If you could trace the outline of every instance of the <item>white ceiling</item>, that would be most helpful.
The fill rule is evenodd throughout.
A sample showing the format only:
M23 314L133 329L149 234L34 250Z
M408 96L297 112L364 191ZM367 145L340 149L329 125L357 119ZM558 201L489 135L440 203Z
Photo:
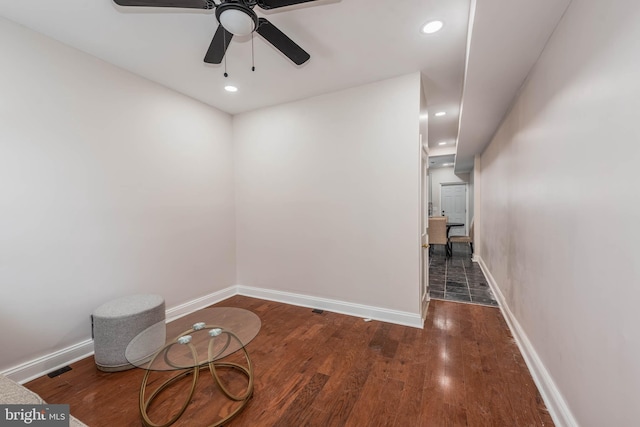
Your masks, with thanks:
M214 11L167 8L119 7L110 0L0 0L0 15L127 70L232 114L312 96L414 72L421 72L429 109L429 146L445 140L454 145L461 127L455 171L469 170L469 159L484 148L570 0L483 0L475 7L475 0L323 0L267 11L255 8L259 16L264 16L312 55L310 61L298 67L258 36L254 40L256 72L252 72L251 37L235 37L227 51L227 78L223 77L224 65L204 64L203 59L217 26ZM427 35L420 33L421 25L433 19L444 20L445 27L437 34ZM467 53L470 1L475 13L470 49ZM238 93L227 93L222 87L230 83L239 87ZM433 117L436 111L447 111L446 117ZM460 121L459 115L462 98L464 102L464 113ZM466 84L463 89L467 56Z

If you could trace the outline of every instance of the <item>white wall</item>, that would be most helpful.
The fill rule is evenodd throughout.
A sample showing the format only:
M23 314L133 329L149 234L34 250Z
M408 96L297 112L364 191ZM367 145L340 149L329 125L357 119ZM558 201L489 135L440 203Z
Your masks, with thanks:
M231 118L217 110L142 79L0 18L0 51L3 55L0 70L0 340L0 371L90 338L90 312L104 301L126 294L154 292L164 295L168 308L235 284L235 236L231 134Z
M479 154L474 157L474 166L470 174L470 178L473 183L473 191L469 194L473 194L473 202L470 202L470 217L474 225L472 238L474 239L474 253L473 258L476 262L481 255L482 255L480 251L481 248L475 243L482 240L482 231L481 227L482 223L482 210L476 207L482 205L482 195L481 191L482 187L481 183L482 179L481 157Z
M233 121L236 166L238 279L240 284L419 314L419 259L420 255L419 222L420 149L419 140L420 74L410 75L235 116Z
M584 427L637 425L640 418L640 311L637 306L640 299L640 199L637 188L637 169L640 162L640 128L637 121L640 108L640 25L640 3L635 0L614 0L606 2L592 0L572 2L534 69L521 95L482 158L482 257L504 296L507 304L579 424ZM602 169L607 171L606 179L602 179Z
M475 170L473 169L469 172L468 191L468 216L470 224L473 219L474 219L475 209Z
M433 205L433 215L439 216L441 213L441 188L443 183L449 184L452 183L468 183L470 179L469 173L455 174L453 167L443 167L441 168L436 168L430 169L431 200Z

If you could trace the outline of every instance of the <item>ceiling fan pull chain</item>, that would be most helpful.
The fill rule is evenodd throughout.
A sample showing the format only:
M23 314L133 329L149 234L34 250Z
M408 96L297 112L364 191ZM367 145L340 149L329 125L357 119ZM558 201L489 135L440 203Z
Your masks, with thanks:
M224 55L224 76L225 78L228 77L227 68L227 57L228 56ZM223 31L223 41L225 47L226 45L226 31Z
M254 34L252 31L251 36L252 56L252 71L255 71L255 67L254 52Z

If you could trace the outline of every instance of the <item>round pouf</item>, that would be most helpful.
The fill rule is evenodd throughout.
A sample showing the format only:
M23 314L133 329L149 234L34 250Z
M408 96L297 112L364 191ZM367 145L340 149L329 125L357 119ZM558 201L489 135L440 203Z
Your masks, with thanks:
M123 371L134 367L125 359L125 350L130 341L143 330L157 323L165 320L165 301L160 295L132 295L110 301L97 308L92 315L92 334L94 341L94 350L95 362L99 370L109 372ZM149 354L165 345L163 337L159 337L157 343L150 342Z

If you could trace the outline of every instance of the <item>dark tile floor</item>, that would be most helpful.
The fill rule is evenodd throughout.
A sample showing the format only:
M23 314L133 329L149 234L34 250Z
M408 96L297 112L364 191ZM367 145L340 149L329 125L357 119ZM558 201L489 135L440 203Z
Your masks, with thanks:
M455 244L452 257L447 259L444 252L444 247L440 246L435 247L430 258L429 269L429 294L432 299L437 299L493 306L499 306L479 265L471 260L470 250L467 245Z

